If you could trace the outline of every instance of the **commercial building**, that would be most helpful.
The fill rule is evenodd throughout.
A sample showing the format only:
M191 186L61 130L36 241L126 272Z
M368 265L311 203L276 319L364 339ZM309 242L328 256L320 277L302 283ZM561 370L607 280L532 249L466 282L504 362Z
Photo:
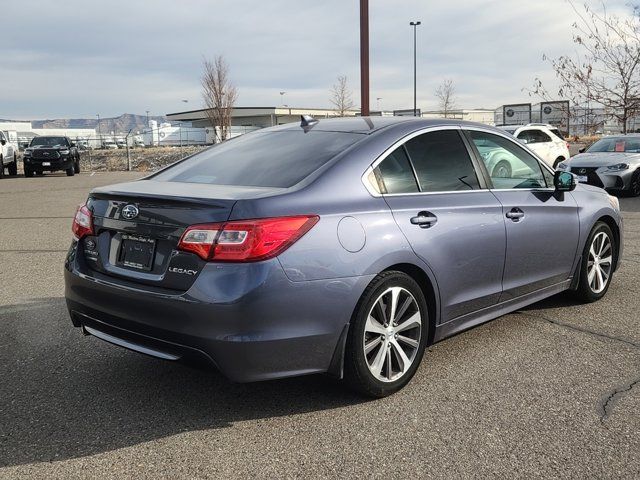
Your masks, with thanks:
M243 127L251 129L262 128L299 121L301 115L310 115L316 118L327 118L336 116L335 110L328 109L308 108L273 107L236 107L232 109L231 121L232 131L242 131L242 128L233 128L236 127ZM176 121L189 123L191 127L195 127L206 128L212 126L206 114L206 109L199 109L184 112L170 113L166 115L168 121L172 122ZM359 114L359 110L351 110L345 113L348 116L354 116Z

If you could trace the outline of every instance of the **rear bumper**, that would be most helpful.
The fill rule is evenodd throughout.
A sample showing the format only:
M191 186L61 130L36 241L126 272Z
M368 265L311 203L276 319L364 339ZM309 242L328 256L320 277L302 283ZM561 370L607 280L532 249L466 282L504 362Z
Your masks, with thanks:
M70 255L65 268L65 296L73 324L98 337L127 348L160 357L180 359L191 357L204 358L233 381L246 382L328 371L335 363L334 359L341 335L362 292L371 278L367 276L305 282L290 282L277 260L248 264L208 264L188 291L181 294L170 294L122 285L115 279L96 278L80 273L74 255Z

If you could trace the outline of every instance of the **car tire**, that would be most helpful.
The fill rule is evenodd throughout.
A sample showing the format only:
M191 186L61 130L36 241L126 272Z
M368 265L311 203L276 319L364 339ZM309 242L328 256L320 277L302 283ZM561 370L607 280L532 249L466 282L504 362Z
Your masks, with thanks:
M594 226L588 238L583 251L580 268L580 277L578 282L578 286L575 292L577 297L582 301L586 303L590 303L598 300L604 296L608 290L613 276L617 249L616 241L611 229L606 223L599 221Z
M74 163L74 172L77 174L81 173L80 172L80 161L78 157Z
M24 176L28 178L30 178L34 176L34 171L30 168L25 165L24 168Z
M3 158L0 154L0 178L3 178L4 176L4 167Z
M12 163L8 166L8 171L9 175L14 176L18 175L17 174L17 168L18 160L17 162L17 157L14 153L14 159Z
M511 165L505 160L500 160L495 166L492 171L491 177L495 178L510 178L512 173Z
M633 173L631 178L629 187L627 191L627 195L635 197L640 196L640 168Z
M560 163L566 159L563 157L559 157L554 161L553 166L554 171Z
M392 394L404 387L411 379L415 373L423 356L428 337L429 321L426 301L423 293L416 281L406 274L398 271L386 271L375 277L363 293L357 305L350 323L345 349L344 364L344 381L348 387L365 396L379 398ZM393 304L395 300L395 314L392 314Z
M66 175L69 176L74 176L74 167L72 166L67 169L66 170Z

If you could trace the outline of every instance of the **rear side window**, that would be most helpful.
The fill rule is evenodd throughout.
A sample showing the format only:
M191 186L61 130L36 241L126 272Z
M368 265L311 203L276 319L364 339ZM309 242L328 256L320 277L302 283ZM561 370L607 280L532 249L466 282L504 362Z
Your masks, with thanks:
M458 131L454 130L441 130L420 135L408 141L405 145L416 173L421 191L426 192L435 192L479 189L478 179L467 149Z
M403 146L401 146L385 158L374 171L375 179L377 183L379 192L388 194L409 193L415 193L419 191L413 171Z
M551 138L545 133L539 130L526 130L519 133L517 138L521 140L526 144L539 143L543 143L550 142Z
M178 182L241 186L271 187L288 188L301 181L343 151L365 136L351 133L313 131L305 132L301 129L272 132L258 132L244 135L215 146L167 169L154 176L153 180Z
M561 132L557 129L550 129L551 133L552 133L561 140L564 140L564 138Z

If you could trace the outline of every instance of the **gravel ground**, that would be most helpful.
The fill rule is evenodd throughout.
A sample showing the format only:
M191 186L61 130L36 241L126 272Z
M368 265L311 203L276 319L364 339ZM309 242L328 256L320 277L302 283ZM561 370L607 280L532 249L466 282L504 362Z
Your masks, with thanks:
M82 201L91 187L137 178L140 174L122 172L0 180L0 470L0 478L171 478L408 477L461 478L486 477L638 478L640 474L640 276L640 199L624 199L626 252L624 266L616 274L607 297L592 305L579 305L562 294L431 346L412 383L404 391L383 400L367 401L343 390L339 383L321 375L246 385L232 384L216 373L159 361L105 344L72 328L63 301L62 263L70 238L70 224L75 205Z

